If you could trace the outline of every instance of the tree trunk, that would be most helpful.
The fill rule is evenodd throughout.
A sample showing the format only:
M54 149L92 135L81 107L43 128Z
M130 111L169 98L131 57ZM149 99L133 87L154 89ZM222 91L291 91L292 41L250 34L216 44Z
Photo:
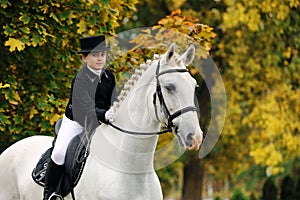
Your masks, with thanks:
M194 159L186 165L185 164L184 170L183 185L182 200L201 200L202 196L202 190L204 166L203 160L200 160L199 158L195 158L197 159Z
M204 173L204 160L199 159L199 152L194 153L188 153L189 162L185 165L184 170L183 185L182 196L182 200L202 200L202 193ZM200 87L196 89L196 91L200 114L200 124L202 129L205 134L206 132L206 127L209 123L211 107L210 102L210 95L209 90L214 84L214 78L207 79L212 82L205 83L200 75L201 74L193 74L199 84L201 83ZM202 76L203 75L207 77L212 77L213 72L209 66L215 64L209 59L203 59L202 62L203 65L208 67L203 68Z

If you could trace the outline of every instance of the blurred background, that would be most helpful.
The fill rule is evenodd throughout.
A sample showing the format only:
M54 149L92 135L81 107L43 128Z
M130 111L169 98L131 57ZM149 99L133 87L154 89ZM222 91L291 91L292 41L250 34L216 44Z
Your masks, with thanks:
M222 76L226 91L226 117L221 136L211 152L206 157L199 159L198 152L187 152L172 164L157 171L162 184L165 200L197 200L230 199L243 200L268 199L273 200L280 199L293 200L300 199L300 40L300 0L122 0L67 0L63 1L53 0L46 1L36 0L0 0L0 36L1 40L0 53L0 152L18 140L37 134L53 135L55 122L62 116L67 102L72 79L81 65L80 58L76 53L79 48L79 38L89 35L104 34L112 37L126 30L143 27L149 27L154 31L159 28L165 28L182 34L192 39L205 49L215 63ZM110 66L116 74L118 80L123 81L124 72L134 68L139 61L144 61L152 56L153 52L140 52L135 48ZM201 110L200 124L204 132L208 128L211 111L209 93L205 83L202 81L196 92ZM158 149L173 138L172 133L160 137ZM144 38L135 40L133 46L137 46L148 41ZM193 73L195 77L200 80L199 74Z

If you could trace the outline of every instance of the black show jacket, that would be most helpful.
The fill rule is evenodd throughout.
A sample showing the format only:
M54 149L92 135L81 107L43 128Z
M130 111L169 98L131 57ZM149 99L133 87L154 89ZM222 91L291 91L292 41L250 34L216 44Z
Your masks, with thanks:
M77 121L81 126L85 127L86 131L92 134L99 124L99 120L101 121L105 121L105 112L112 106L112 102L116 100L115 85L116 85L115 78L113 74L110 70L103 68L100 77L94 73L85 66L78 72L76 77L72 80L71 92L70 96L65 112L65 114L69 119Z

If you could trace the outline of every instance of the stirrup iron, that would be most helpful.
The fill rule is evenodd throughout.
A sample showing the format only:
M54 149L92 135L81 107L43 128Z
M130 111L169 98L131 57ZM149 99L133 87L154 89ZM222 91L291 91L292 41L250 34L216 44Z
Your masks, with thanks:
M59 199L60 200L64 200L62 196L55 192L53 192L50 196L48 200L55 200Z

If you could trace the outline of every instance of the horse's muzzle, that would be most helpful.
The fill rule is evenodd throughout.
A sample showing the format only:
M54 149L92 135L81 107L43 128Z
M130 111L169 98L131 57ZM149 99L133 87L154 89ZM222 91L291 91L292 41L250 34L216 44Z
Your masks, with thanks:
M189 150L199 150L200 146L202 142L203 137L203 133L201 129L199 128L198 130L197 128L194 134L188 134L187 139L187 141L191 141L189 143L190 145L186 148Z

